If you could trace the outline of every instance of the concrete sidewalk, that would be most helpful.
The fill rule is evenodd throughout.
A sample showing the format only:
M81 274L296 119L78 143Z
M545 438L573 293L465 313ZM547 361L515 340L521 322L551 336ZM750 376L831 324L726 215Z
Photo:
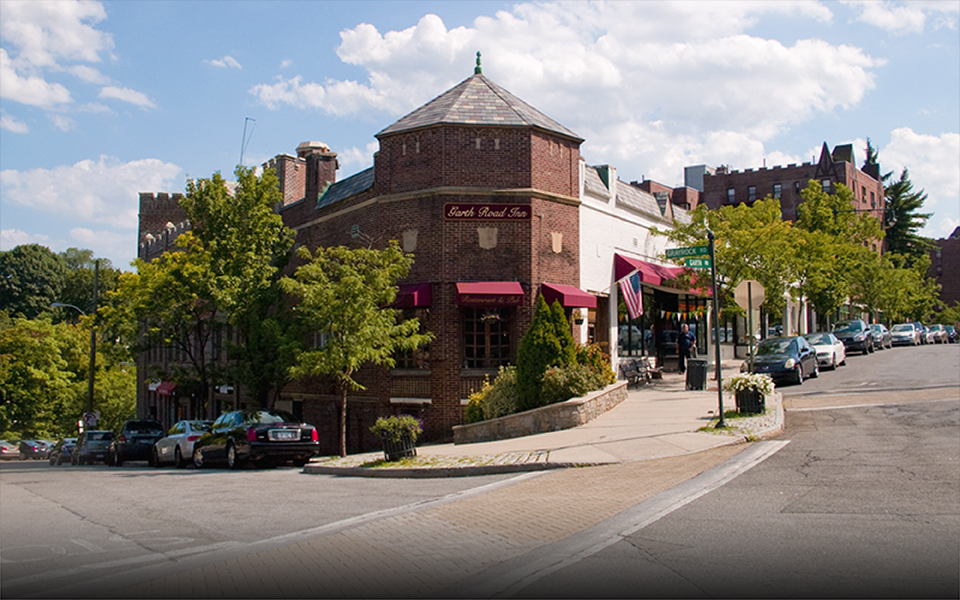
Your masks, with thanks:
M376 452L315 460L304 468L305 473L350 476L409 477L441 477L475 475L618 463L676 456L774 435L783 429L783 416L780 394L769 400L767 415L727 420L728 430L701 431L717 417L719 405L716 384L711 371L705 392L685 390L685 376L667 371L662 378L629 390L627 399L606 413L586 424L576 428L504 440L456 445L450 443L418 447L418 458L399 463L378 463L375 468L361 466L382 461L384 453ZM729 377L738 371L740 360L723 363L724 376ZM733 396L724 394L724 411L735 408Z

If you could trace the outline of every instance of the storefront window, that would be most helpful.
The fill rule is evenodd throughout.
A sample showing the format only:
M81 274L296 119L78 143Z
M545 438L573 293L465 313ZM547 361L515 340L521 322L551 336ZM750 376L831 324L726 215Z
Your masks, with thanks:
M511 356L510 319L512 310L505 308L497 309L463 308L463 336L464 368L493 368L509 365Z
M415 350L403 351L398 352L394 357L395 361L395 369L422 370L428 370L430 367L430 344L427 344ZM414 309L404 309L398 312L398 321L401 322L414 318L418 318L420 325L419 332L422 334L427 332L427 326L426 321L427 315L427 311Z

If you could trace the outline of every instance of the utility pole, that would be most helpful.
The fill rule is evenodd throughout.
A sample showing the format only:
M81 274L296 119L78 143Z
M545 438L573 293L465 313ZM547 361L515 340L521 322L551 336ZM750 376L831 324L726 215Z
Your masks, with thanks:
M709 254L711 265L711 278L712 284L714 333L716 342L714 345L715 349L715 369L718 388L719 421L715 427L723 429L726 425L724 417L721 360L719 317L717 284L714 234L711 229L707 229L707 235L709 243Z
M91 325L90 340L89 371L87 404L85 412L89 413L93 412L93 404L95 381L96 353L96 331L98 300L99 258L94 261L95 268L94 272L93 303L92 311L93 315L93 321Z

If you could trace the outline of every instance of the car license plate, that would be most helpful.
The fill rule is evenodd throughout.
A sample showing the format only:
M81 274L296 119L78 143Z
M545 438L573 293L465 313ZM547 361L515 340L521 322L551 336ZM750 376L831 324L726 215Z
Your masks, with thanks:
M140 439L138 442L138 443L143 444L152 444L152 441L148 439Z
M295 441L300 439L300 430L270 430L269 434L269 438L274 441Z

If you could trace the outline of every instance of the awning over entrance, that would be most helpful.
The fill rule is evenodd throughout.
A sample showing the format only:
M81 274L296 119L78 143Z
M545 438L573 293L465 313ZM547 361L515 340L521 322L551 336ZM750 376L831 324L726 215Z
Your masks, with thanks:
M457 282L457 296L456 301L458 305L466 307L491 308L501 307L520 306L523 302L524 292L519 282Z
M396 299L392 305L392 308L424 308L432 306L432 284L428 283L417 283L413 284L400 284Z
M174 382L164 381L157 387L156 392L160 395L165 395L169 396L173 394L177 387Z
M618 281L629 274L634 270L639 270L642 283L658 286L665 286L667 281L674 280L684 268L680 267L667 267L651 263L632 257L625 256L614 253L614 276ZM676 291L699 295L710 295L710 291L698 289L683 290L679 289Z
M554 301L559 301L562 306L566 308L597 308L597 297L576 287L567 285L557 284L541 283L541 293L548 305L552 305Z

